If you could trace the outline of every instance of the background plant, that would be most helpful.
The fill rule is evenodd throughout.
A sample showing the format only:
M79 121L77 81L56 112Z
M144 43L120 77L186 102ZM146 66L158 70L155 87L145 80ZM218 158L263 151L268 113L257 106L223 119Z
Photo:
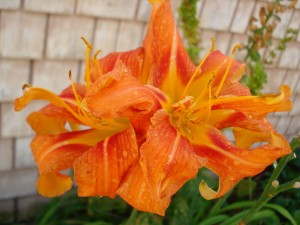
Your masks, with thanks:
M199 46L201 39L200 40L199 27L200 22L197 16L197 2L200 0L182 0L182 2L178 10L179 14L180 24L180 28L182 29L185 39L187 43L186 45L186 49L191 59L195 64L199 64L199 54L201 50L201 47Z
M246 74L243 80L244 84L248 86L252 94L258 95L263 87L267 82L267 75L264 68L265 64L272 64L279 53L285 50L288 42L293 41L297 37L298 31L297 29L287 28L284 34L283 38L280 39L278 44L274 46L272 36L274 30L278 24L281 20L279 14L290 8L294 8L297 2L297 0L290 1L289 7L283 6L280 0L274 0L273 2L269 2L266 6L262 6L259 11L259 18L252 17L249 22L248 31L248 41L244 48L246 55L243 61L247 64Z

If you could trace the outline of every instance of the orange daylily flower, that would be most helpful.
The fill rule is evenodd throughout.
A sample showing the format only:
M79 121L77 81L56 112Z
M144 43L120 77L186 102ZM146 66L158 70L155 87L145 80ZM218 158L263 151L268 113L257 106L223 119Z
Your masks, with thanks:
M269 112L288 111L292 106L289 87L283 85L278 95L251 96L248 88L239 83L245 67L233 58L237 46L233 50L232 57L228 57L213 48L196 67L190 59L178 34L172 14L169 0L151 0L152 10L147 32L142 47L128 52L112 53L98 61L95 55L90 61L89 56L92 47L87 43L85 85L73 84L58 96L44 89L26 86L23 96L15 101L15 110L22 110L31 100L40 99L48 100L51 104L30 115L27 120L37 134L31 145L40 173L37 183L38 191L43 195L51 197L62 194L72 187L71 178L61 173L64 169L73 168L79 196L108 196L112 198L118 195L138 210L164 215L172 196L190 179L196 176L200 168L207 167L219 176L219 190L212 190L203 180L199 186L199 190L206 199L213 199L223 196L241 179L258 174L277 159L291 152L289 144L272 126L265 118ZM233 143L221 132L225 128L232 128L235 139ZM257 147L250 147L256 143L264 143ZM81 124L89 128L84 130L80 129ZM66 129L66 123L73 129Z
M21 110L25 107L33 100L46 100L51 103L38 111L32 113L27 117L27 121L36 134L31 144L31 149L38 166L40 175L37 181L37 189L40 194L47 197L52 197L60 195L69 190L72 186L72 181L70 177L61 173L61 171L71 168L75 169L75 180L78 185L80 196L89 196L93 195L114 197L123 176L132 165L134 163L138 161L138 150L136 134L130 123L130 119L124 116L120 117L115 115L123 114L128 116L132 114L132 110L143 113L143 111L149 112L152 107L155 108L158 100L151 101L141 90L152 90L137 83L131 82L130 88L133 88L133 83L136 84L136 93L133 97L137 100L139 99L138 104L127 102L126 107L115 101L114 111L109 108L102 109L103 115L97 117L90 113L86 105L86 96L92 95L94 89L101 89L106 90L106 86L114 85L119 79L128 78L125 82L130 82L129 72L125 72L121 60L113 70L104 75L91 86L73 83L58 96L51 92L37 87L32 87L28 85L24 85L24 95L15 100L15 108L17 111ZM99 183L94 189L87 184L87 180ZM114 149L109 151L101 157L101 153L107 149ZM124 86L119 88L124 90L123 95L129 87ZM97 156L98 159L91 162L90 157ZM99 171L99 165L106 165L103 169ZM80 130L81 125L88 129ZM71 129L66 128L67 123L70 125ZM140 99L139 92L144 95ZM115 174L110 172L115 170ZM99 177L106 178L101 180Z
M153 7L143 48L126 53L118 54L122 58L135 62L132 70L133 76L146 85L151 85L161 90L155 94L165 96L159 98L161 105L151 119L151 125L147 130L146 139L140 147L140 155L139 166L132 168L133 172L127 173L125 180L118 192L122 198L138 209L163 214L161 207L166 207L166 201L170 201L170 197L188 180L194 177L200 168L204 166L212 170L220 177L218 190L214 191L209 188L204 181L200 184L199 189L202 195L208 199L220 197L229 191L242 178L256 175L281 156L288 154L291 150L286 140L276 132L269 122L265 118L267 113L278 111L287 111L291 109L291 102L289 101L290 91L286 85L282 87L279 95L251 96L248 88L238 83L246 66L231 58L223 55L221 52L212 50L203 60L198 67L194 66L186 52L177 31L171 12L169 1L151 1ZM101 107L96 110L94 106L101 102L101 91L99 91L97 97L89 96L87 106L96 116ZM235 136L235 144L228 140L220 130L225 128L232 128ZM117 54L113 53L102 59L113 63L117 62ZM252 144L260 142L267 143L255 148L251 148ZM141 175L139 182L143 183L137 183L136 173ZM141 195L151 198L146 201L144 196L142 205ZM143 63L136 63L141 61L143 54ZM136 185L135 191L131 191ZM143 189L139 190L142 185Z

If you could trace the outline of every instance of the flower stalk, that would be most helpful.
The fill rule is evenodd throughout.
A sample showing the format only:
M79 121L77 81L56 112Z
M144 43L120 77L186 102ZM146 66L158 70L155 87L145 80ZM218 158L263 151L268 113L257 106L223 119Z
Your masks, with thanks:
M292 180L281 185L280 186L277 180L277 179L288 162L296 158L296 156L294 152L291 153L281 158L277 166L274 170L263 192L258 200L252 207L246 215L242 221L243 222L247 224L260 209L270 200L275 196L280 193L284 191L286 191L293 188L297 188L298 181L299 183L300 181L300 176ZM294 138L291 143L291 146L293 151L298 147L300 146L300 138ZM274 185L274 183L278 184L279 185Z

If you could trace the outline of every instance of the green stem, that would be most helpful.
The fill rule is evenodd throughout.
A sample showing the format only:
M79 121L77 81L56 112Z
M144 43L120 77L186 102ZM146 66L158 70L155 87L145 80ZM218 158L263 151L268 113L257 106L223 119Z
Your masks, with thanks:
M278 177L285 166L289 161L295 158L295 155L292 151L292 153L282 158L279 162L277 166L274 170L266 186L266 187L258 200L246 215L243 220L243 222L247 224L253 217L265 204L267 202L276 195L281 192L292 188L295 182L299 181L300 177L297 178L278 187L274 187L272 184L273 181L277 180Z
M226 201L232 192L232 189L231 191L226 194L226 195L219 199L218 200L213 207L208 216L210 216L214 215L218 213L222 206Z
M136 209L133 209L125 225L129 225L133 224L133 223L137 216L138 212Z

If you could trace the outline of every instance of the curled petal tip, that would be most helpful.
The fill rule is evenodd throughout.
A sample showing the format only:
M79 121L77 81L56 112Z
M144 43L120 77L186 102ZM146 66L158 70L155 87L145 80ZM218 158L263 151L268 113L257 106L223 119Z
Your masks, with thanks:
M199 190L202 196L207 200L211 200L216 198L217 194L217 192L210 188L204 180L202 180L199 186Z

